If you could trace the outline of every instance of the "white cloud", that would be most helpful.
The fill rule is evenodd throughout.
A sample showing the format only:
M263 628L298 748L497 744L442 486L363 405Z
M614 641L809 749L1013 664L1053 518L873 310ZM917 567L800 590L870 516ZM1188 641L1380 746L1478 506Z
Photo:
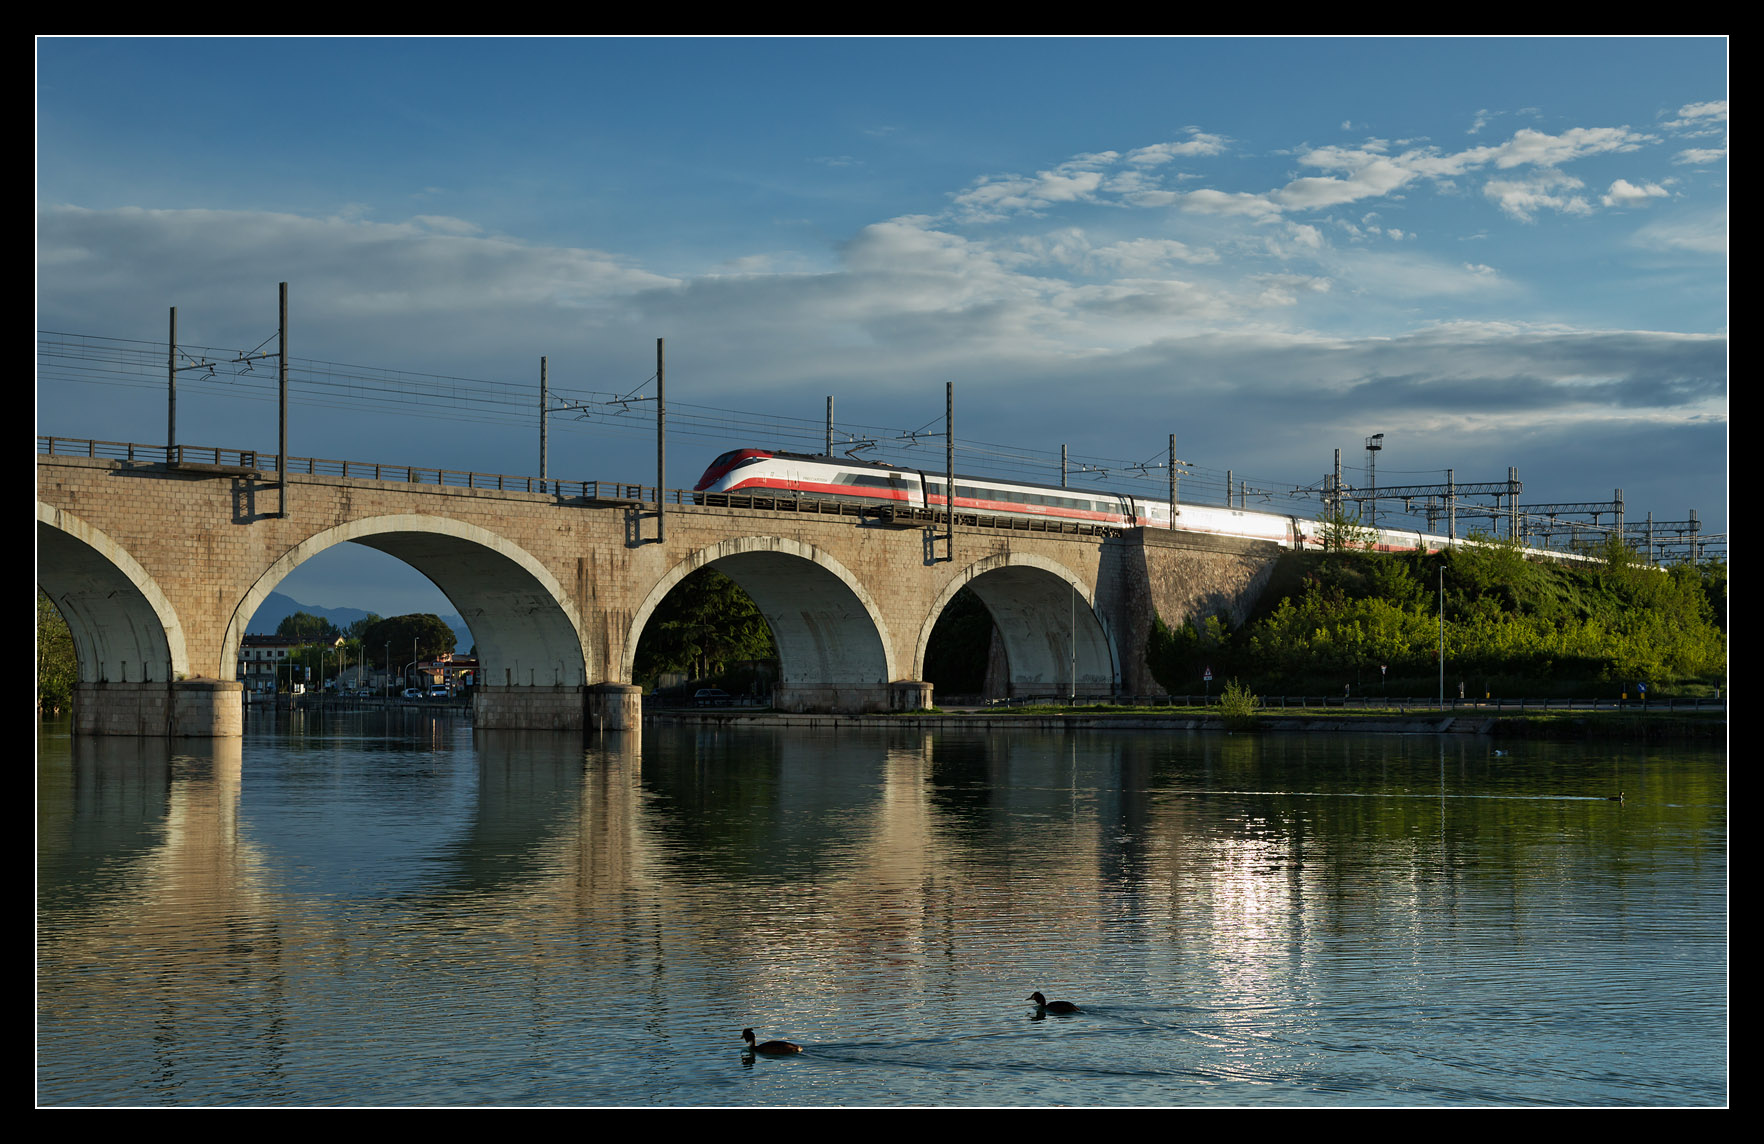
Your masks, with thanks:
M1328 262L1328 272L1363 308L1381 304L1404 312L1423 300L1472 299L1491 300L1511 292L1511 285L1487 265L1448 261L1405 244L1400 247L1357 247L1335 252Z
M1700 213L1669 220L1655 220L1635 233L1634 240L1638 246L1658 250L1726 257L1729 253L1729 235L1727 211L1723 209Z
M1026 212L1033 213L1056 203L1066 203L1092 198L1103 182L1103 172L1087 167L1084 159L1029 177L983 177L968 189L952 197L966 218L977 221L996 220L1013 213Z
M1300 293L1328 293L1332 287L1330 279L1312 276L1292 275L1263 275L1254 280L1261 286L1256 296L1257 302L1264 306L1296 306Z
M1383 156L1368 156L1365 161L1355 164L1348 178L1308 177L1294 180L1270 196L1272 200L1291 210L1317 210L1366 198L1384 197L1417 177L1417 172L1407 169ZM1346 156L1333 156L1330 161L1338 161ZM1317 152L1306 158L1311 162Z
M1538 172L1526 178L1490 180L1484 187L1485 195L1496 202L1502 211L1524 222L1533 222L1538 211L1549 210L1575 214L1591 213L1592 206L1583 196L1570 193L1583 185L1581 180L1561 172L1549 170Z
M1154 144L1128 152L1124 161L1141 166L1155 166L1169 163L1180 157L1205 157L1223 153L1228 141L1225 137L1202 132L1195 128L1189 128L1192 137L1186 141Z
M426 229L437 233L457 235L476 235L482 233L482 229L469 221L448 216L426 215L413 216L412 222Z
M673 279L638 269L617 256L599 251L528 245L505 238L482 237L468 221L425 215L402 224L255 212L123 208L104 212L59 205L38 214L39 260L49 266L84 255L113 269L87 288L101 291L112 281L119 289L160 290L171 296L227 298L263 289L262 280L273 275L297 283L305 305L352 316L452 312L461 307L494 311L510 307L599 304L641 290L674 285Z
M1617 179L1611 185L1608 191L1601 199L1602 204L1608 207L1623 208L1632 208L1645 206L1651 198L1670 197L1670 192L1665 188L1655 183L1644 183L1638 186L1623 179Z
M1678 109L1678 118L1666 122L1661 125L1669 129L1693 131L1718 126L1724 129L1728 122L1728 100L1719 100L1688 104Z
M1233 215L1259 219L1276 219L1282 213L1281 208L1264 196L1242 192L1229 193L1211 189L1201 189L1180 194L1177 199L1185 210L1205 214Z
M1144 272L1174 263L1195 264L1217 264L1221 257L1211 249L1197 249L1179 241L1167 239L1140 238L1110 244L1096 250L1097 259L1128 272Z
M1487 150L1486 159L1500 169L1529 165L1552 167L1594 154L1634 151L1644 143L1654 141L1655 137L1635 132L1626 127L1609 128L1572 128L1556 136L1529 129L1520 129L1507 144Z

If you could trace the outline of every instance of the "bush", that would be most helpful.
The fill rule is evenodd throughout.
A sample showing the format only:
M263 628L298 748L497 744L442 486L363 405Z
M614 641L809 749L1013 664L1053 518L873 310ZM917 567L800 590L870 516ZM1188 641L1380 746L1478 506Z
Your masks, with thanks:
M1446 553L1434 555L1345 552L1288 554L1271 577L1263 606L1240 628L1191 622L1173 630L1156 623L1146 658L1155 678L1170 691L1184 690L1204 665L1262 691L1338 692L1343 682L1361 678L1378 682L1384 666L1391 695L1420 680L1427 695L1437 686L1440 621L1435 587L1444 564L1445 657L1448 682L1465 679L1496 695L1555 696L1613 694L1617 686L1648 680L1652 695L1701 694L1726 678L1725 567L1657 569L1633 563L1616 547L1595 566L1559 567L1529 563L1515 544L1478 537Z
M1220 707L1224 723L1228 730L1239 731L1255 730L1259 723L1258 714L1262 701L1247 687L1234 678L1227 681L1221 694Z

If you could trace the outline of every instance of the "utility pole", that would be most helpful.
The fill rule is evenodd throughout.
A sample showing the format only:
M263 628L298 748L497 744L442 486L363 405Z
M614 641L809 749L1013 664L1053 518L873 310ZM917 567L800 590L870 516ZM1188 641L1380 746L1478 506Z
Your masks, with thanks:
M542 356L540 363L540 443L539 474L542 485L547 476L548 424L548 362L546 356Z
M665 427L666 423L664 338L657 338L657 542L665 542Z
M1375 498L1367 502L1370 516L1366 523L1368 527L1376 528L1377 515L1376 484L1376 455L1383 447L1384 433L1378 433L1366 439L1365 445L1369 458L1369 484Z
M170 309L167 364L168 374L168 422L166 463L171 464L176 462L176 418L177 332L177 309L174 305Z
M1168 437L1168 455L1167 459L1168 475L1168 491L1170 526L1174 530L1178 513L1179 489L1178 461L1176 455L1176 436L1172 432Z
M1517 505L1517 490L1521 487L1518 481L1516 467L1510 466L1508 482L1509 491L1507 499L1508 503L1508 538L1515 543L1519 542L1519 517Z
M1439 674L1439 708L1444 710L1445 687L1444 683L1443 598L1443 580L1444 562L1442 558L1439 566L1438 613L1438 646L1437 655Z
M955 506L955 448L953 382L946 382L946 471L945 504L947 515L946 550L946 561L954 562Z
M826 405L825 455L832 456L834 443L834 412L835 404L833 395L827 395Z
M278 355L279 424L278 445L278 471L280 479L280 515L284 520L288 518L289 475L287 441L288 327L288 284L283 282L279 284Z

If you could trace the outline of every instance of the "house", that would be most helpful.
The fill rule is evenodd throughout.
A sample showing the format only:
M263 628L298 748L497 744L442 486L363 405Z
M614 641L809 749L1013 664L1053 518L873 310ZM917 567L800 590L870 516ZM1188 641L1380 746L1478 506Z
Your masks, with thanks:
M278 680L289 681L289 662L295 651L304 645L303 641L275 635L248 635L241 640L236 678L243 684L247 693L272 693L278 690Z

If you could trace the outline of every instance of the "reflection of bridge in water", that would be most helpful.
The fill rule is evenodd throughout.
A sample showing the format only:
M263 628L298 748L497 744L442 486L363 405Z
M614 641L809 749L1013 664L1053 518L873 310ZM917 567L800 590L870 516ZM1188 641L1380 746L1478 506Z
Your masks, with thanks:
M482 666L473 716L482 727L577 730L597 715L606 728L635 727L640 706L630 681L639 636L658 603L690 572L713 565L749 593L773 630L782 667L775 705L784 710L858 712L929 707L933 688L922 678L931 629L957 591L968 586L986 603L1003 644L1012 694L1101 696L1150 690L1143 653L1154 614L1169 624L1226 610L1240 617L1271 568L1275 545L1160 530L1067 532L1029 528L1035 522L959 517L952 546L940 520L879 520L826 502L729 498L726 505L667 504L661 530L654 488L541 481L385 466L292 461L285 496L272 457L190 448L169 464L163 448L54 440L38 457L38 582L67 619L78 653L75 729L88 734L235 736L242 730L239 643L256 608L296 566L349 540L399 557L436 584L470 626Z

